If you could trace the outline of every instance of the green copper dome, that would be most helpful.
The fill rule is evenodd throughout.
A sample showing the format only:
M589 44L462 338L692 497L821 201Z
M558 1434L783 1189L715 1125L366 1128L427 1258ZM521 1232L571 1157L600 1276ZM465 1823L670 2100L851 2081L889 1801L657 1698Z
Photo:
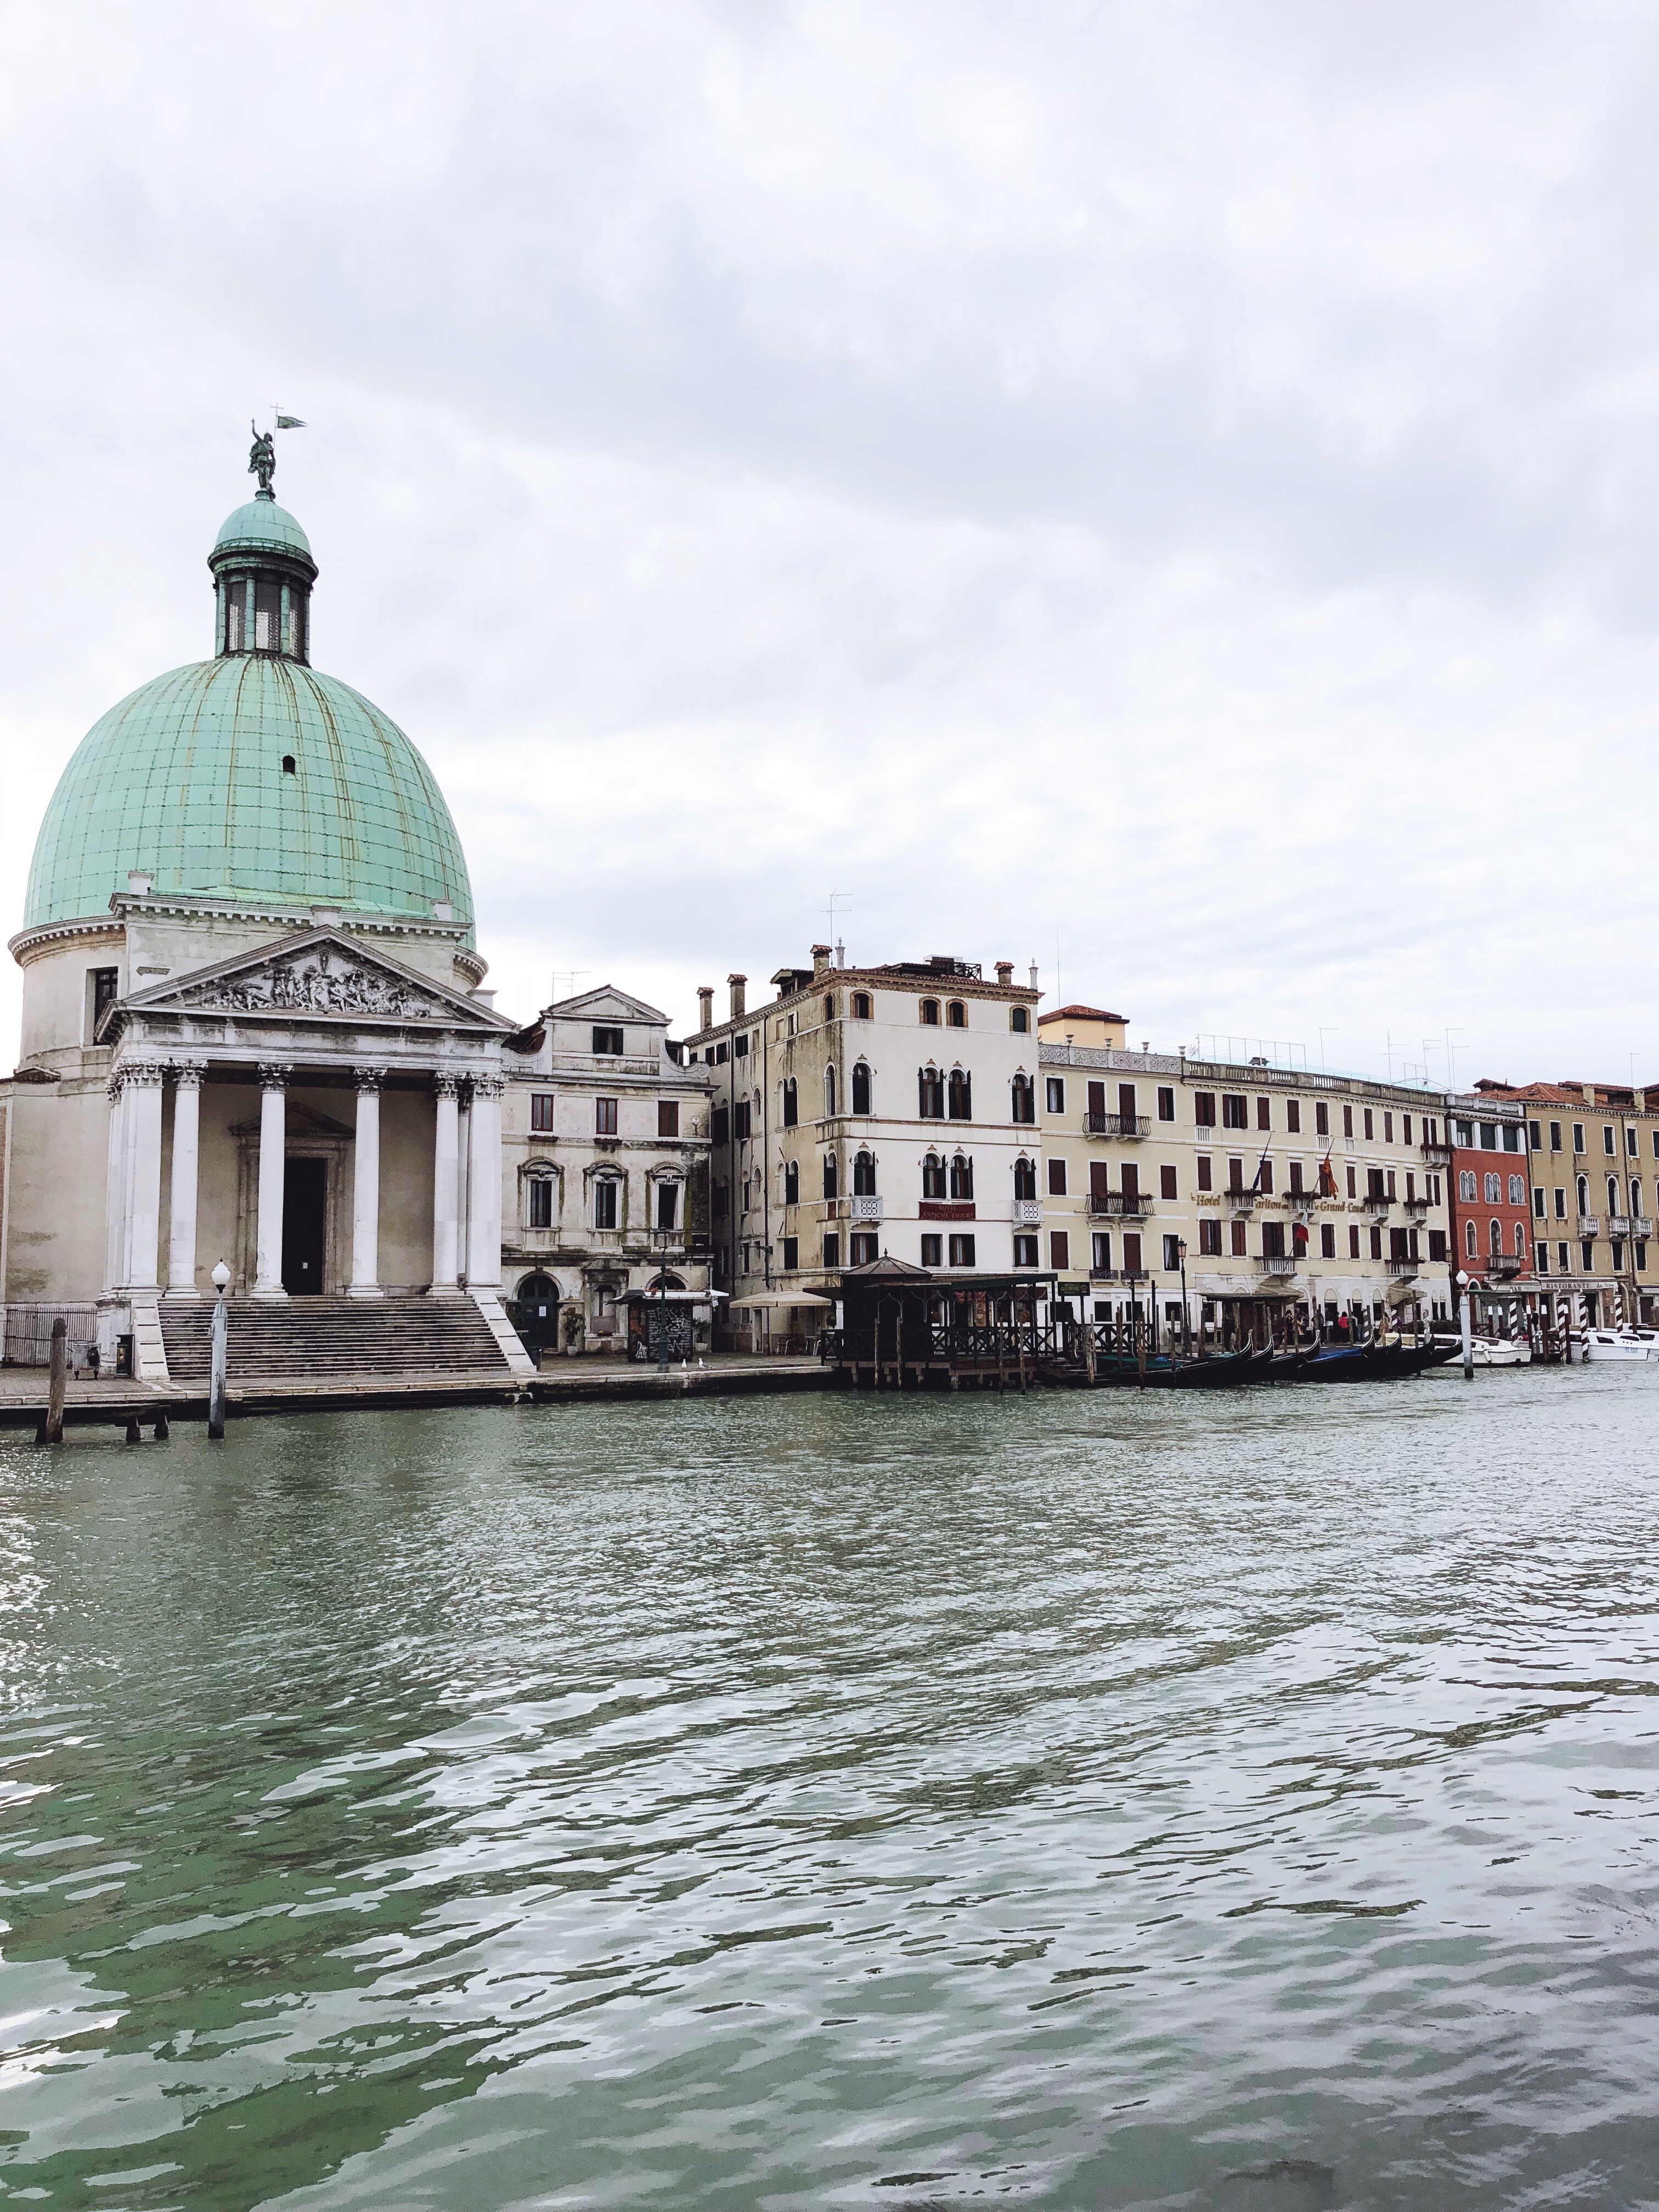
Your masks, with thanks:
M27 893L25 927L102 915L132 871L150 876L153 892L297 907L334 905L349 913L428 920L443 902L471 944L472 908L466 865L446 804L428 766L399 728L356 691L308 666L309 596L318 569L304 531L269 489L275 457L269 434L257 439L249 464L261 489L223 523L208 562L215 580L216 658L154 678L112 709L86 735L58 781L37 838Z
M448 810L427 763L396 725L349 687L278 653L244 653L190 665L151 680L106 714L79 744L50 800L37 840L27 888L25 927L107 914L112 893L126 890L129 870L149 873L155 896L175 892L301 906L333 904L349 913L433 918L434 902L449 902L471 944L472 909L468 872Z

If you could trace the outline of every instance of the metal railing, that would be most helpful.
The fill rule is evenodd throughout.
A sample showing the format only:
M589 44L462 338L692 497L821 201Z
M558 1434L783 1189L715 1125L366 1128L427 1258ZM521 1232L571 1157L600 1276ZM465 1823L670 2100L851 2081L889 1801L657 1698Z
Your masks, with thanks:
M1092 1218L1143 1218L1152 1211L1152 1202L1146 1194L1090 1192L1087 1200L1088 1213Z
M1510 1278L1522 1273L1527 1262L1518 1255L1490 1255L1486 1262L1485 1271L1489 1277Z
M1261 1275L1273 1277L1290 1277L1297 1273L1300 1262L1293 1253L1280 1254L1265 1254L1252 1255L1252 1270Z
M1452 1158L1452 1147L1448 1145L1425 1143L1419 1146L1419 1156L1429 1166L1449 1167Z
M1408 1256L1390 1256L1384 1262L1389 1277L1408 1279L1419 1275L1423 1263L1418 1259Z
M1370 1210L1386 1212L1395 1202L1385 1190L1367 1189L1362 1195L1362 1203Z
M1231 1188L1222 1194L1225 1204L1235 1211L1248 1211L1253 1208L1261 1194L1255 1188Z
M1125 1115L1109 1113L1087 1113L1083 1116L1085 1133L1091 1135L1109 1136L1132 1139L1142 1139L1151 1135L1152 1117L1145 1115Z
M1419 1218L1425 1216L1433 1202L1425 1195L1407 1196L1403 1201L1406 1211Z

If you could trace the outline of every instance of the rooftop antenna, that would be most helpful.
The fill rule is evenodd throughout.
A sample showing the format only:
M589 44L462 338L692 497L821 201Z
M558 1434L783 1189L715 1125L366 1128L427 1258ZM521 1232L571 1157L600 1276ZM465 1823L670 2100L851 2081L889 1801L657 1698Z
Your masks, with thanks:
M552 1003L558 1003L562 996L574 997L574 983L580 976L592 971L586 970L552 971ZM559 988L561 976L568 978L569 990L562 994Z
M1455 1070L1455 1054L1453 1042L1454 1035L1459 1037L1464 1036L1465 1031L1460 1027L1455 1030L1449 1026L1444 1031L1448 1060L1449 1079L1448 1089L1455 1092L1456 1088Z
M828 934L833 941L836 937L836 920L837 906L848 907L854 902L852 895L833 890L830 895L829 904L825 911L829 923Z

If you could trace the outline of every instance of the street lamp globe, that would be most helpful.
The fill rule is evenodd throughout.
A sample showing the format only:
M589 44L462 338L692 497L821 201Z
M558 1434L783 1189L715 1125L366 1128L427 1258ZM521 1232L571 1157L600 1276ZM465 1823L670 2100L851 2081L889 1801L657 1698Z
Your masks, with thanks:
M231 1279L230 1271L227 1264L222 1258L216 1265L211 1273L211 1279L217 1293L222 1297Z

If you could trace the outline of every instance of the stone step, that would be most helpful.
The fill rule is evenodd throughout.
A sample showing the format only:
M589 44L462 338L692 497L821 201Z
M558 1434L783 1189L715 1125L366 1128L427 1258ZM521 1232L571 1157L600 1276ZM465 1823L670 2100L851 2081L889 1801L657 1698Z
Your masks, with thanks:
M352 1300L337 1298L300 1298L279 1305L235 1300L228 1308L228 1369L234 1381L264 1375L298 1379L369 1375L501 1372L509 1362L487 1322L470 1299ZM206 1380L210 1369L212 1301L161 1304L161 1325L170 1378L175 1384Z

